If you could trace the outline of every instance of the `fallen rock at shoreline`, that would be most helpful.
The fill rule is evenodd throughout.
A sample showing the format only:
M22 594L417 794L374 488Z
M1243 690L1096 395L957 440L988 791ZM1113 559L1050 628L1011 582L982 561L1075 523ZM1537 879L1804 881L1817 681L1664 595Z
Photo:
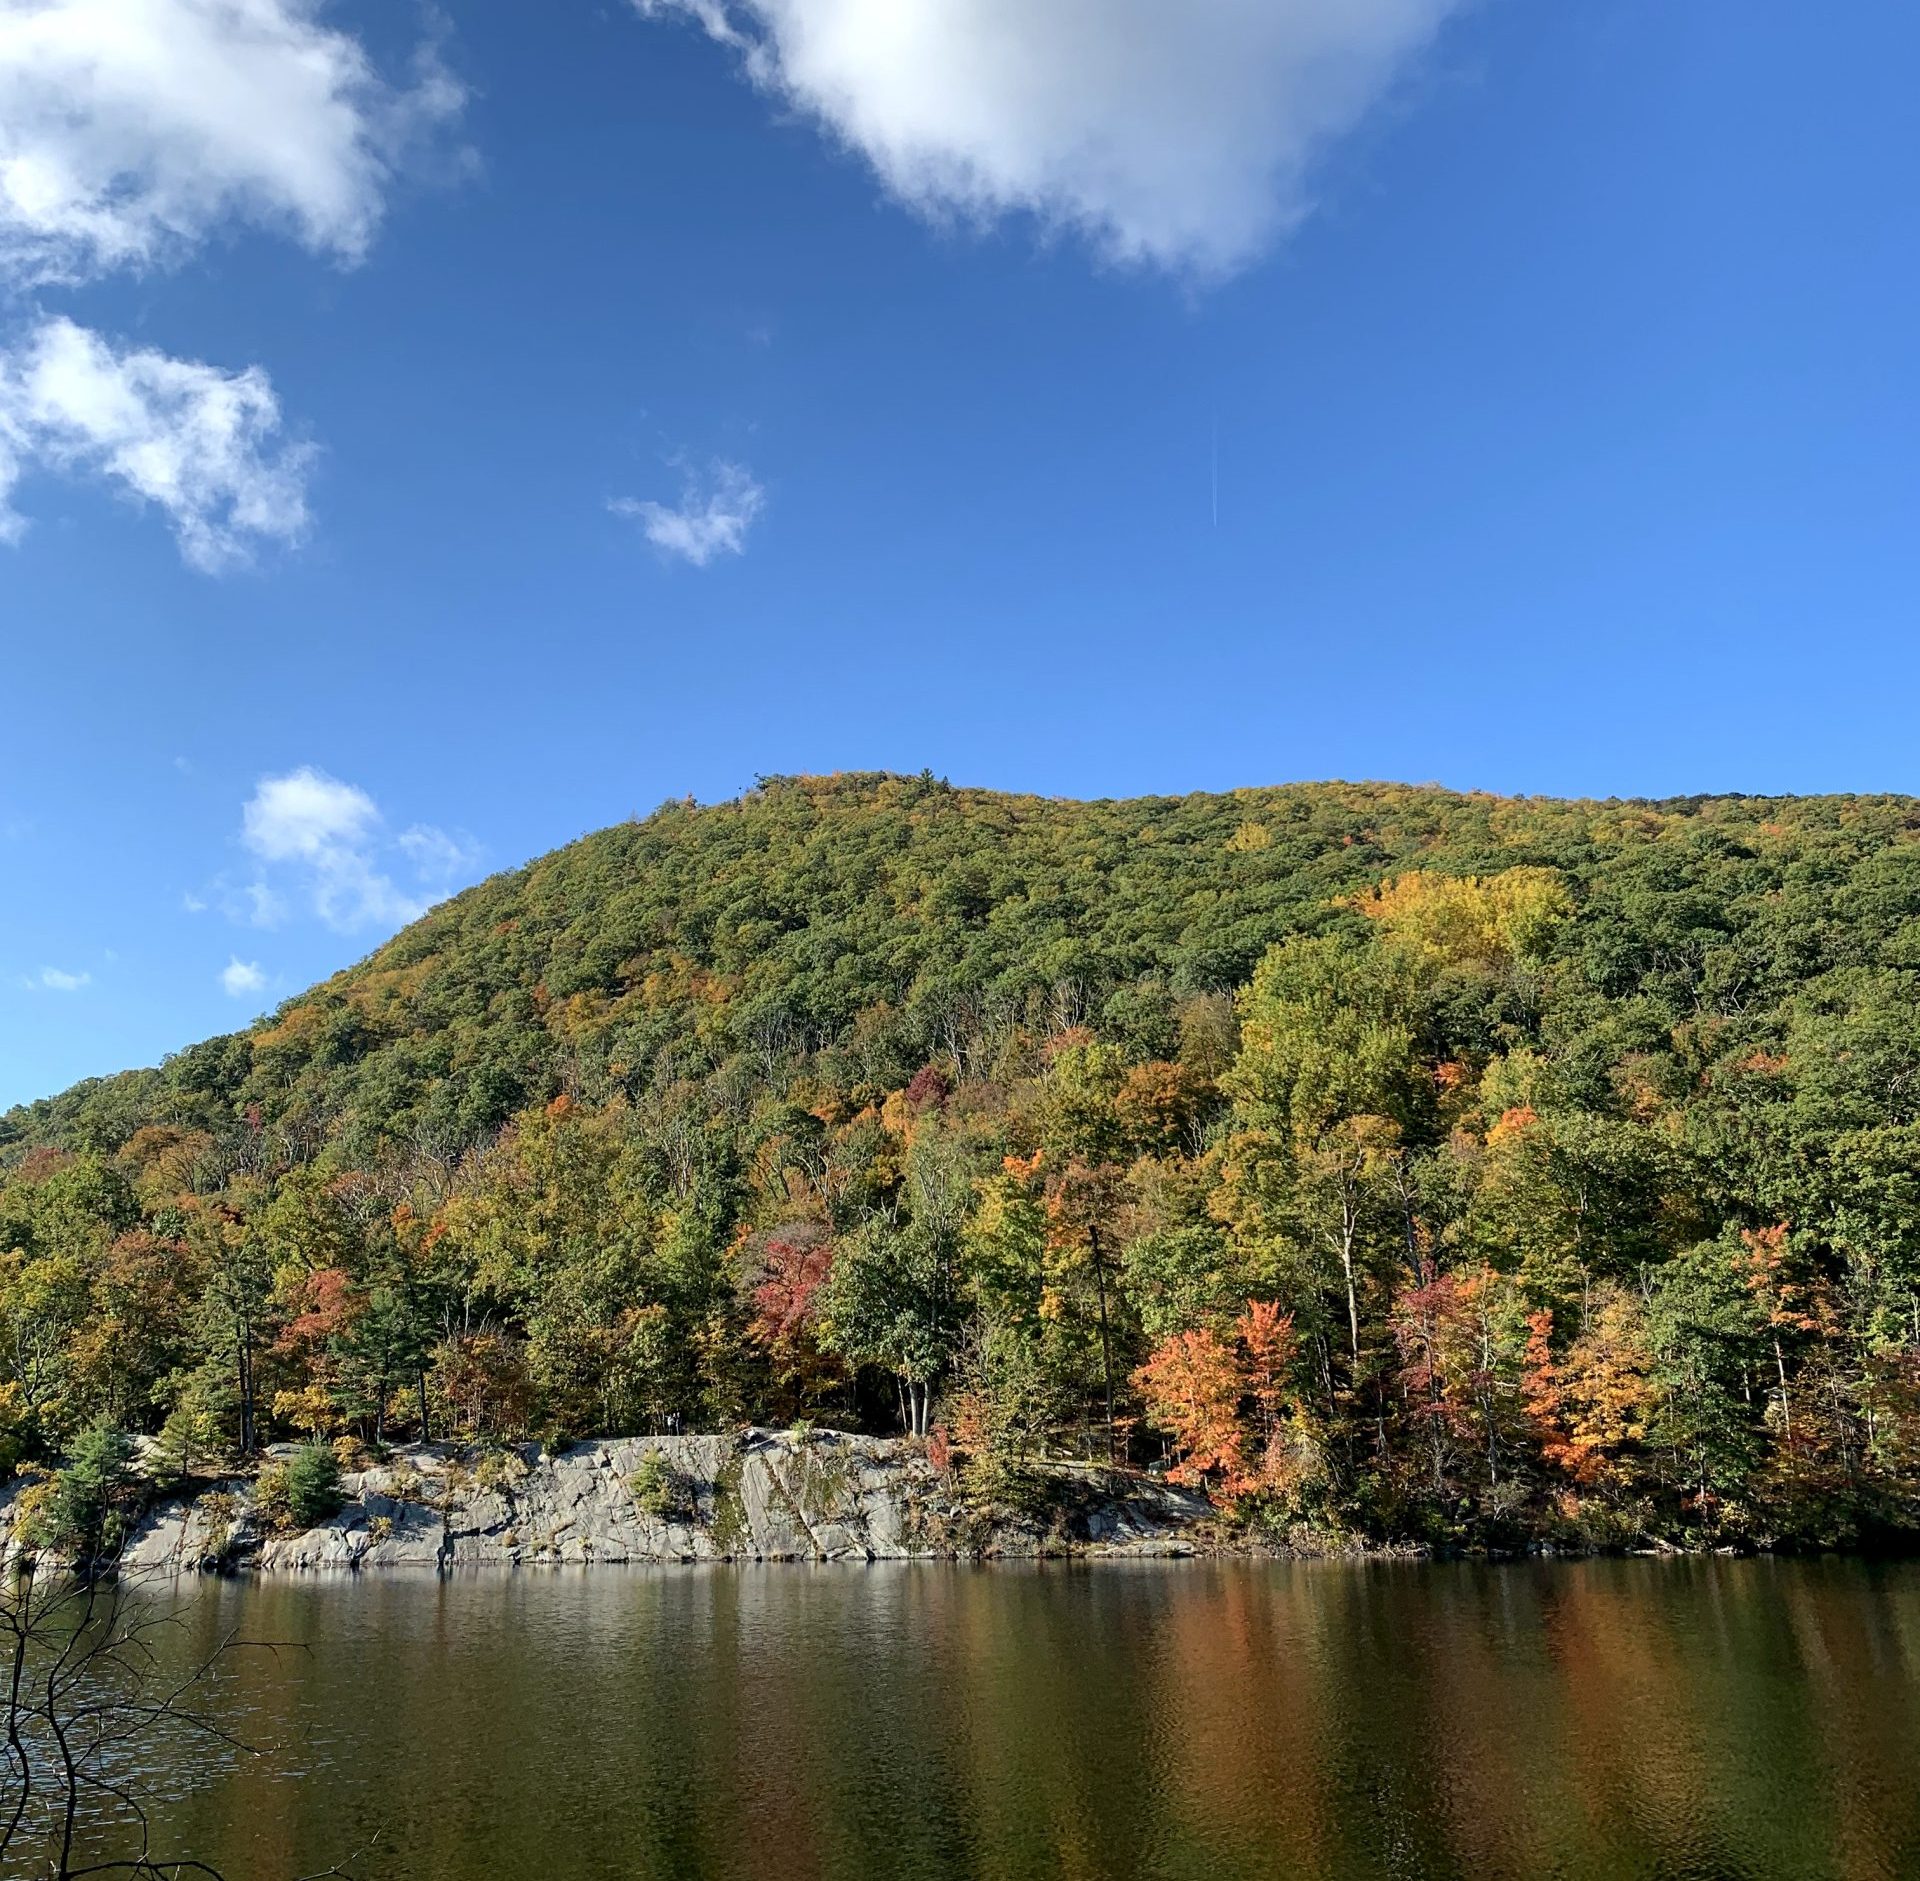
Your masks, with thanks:
M346 1502L332 1519L300 1534L267 1533L256 1518L251 1479L238 1477L151 1505L122 1557L126 1568L229 1571L631 1562L900 1560L914 1558L1006 1558L1047 1554L1166 1555L1198 1552L1195 1530L1214 1513L1204 1497L1131 1473L1060 1463L1038 1472L1028 1510L972 1508L931 1468L918 1444L828 1431L784 1432L756 1429L733 1435L640 1437L582 1443L550 1456L531 1445L475 1451L412 1445L342 1480Z

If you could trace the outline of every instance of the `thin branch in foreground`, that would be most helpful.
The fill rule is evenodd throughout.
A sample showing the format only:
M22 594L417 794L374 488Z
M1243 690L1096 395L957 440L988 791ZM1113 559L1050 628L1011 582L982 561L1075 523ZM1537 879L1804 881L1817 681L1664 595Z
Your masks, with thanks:
M162 1569L127 1575L112 1556L54 1572L21 1562L0 1587L0 1653L4 1653L4 1789L0 1791L0 1871L30 1881L81 1881L82 1877L124 1876L134 1881L228 1881L222 1871L202 1856L156 1854L149 1803L139 1773L170 1746L206 1760L267 1757L276 1748L251 1741L213 1706L210 1693L220 1669L241 1653L309 1652L303 1644L249 1638L231 1628L180 1673L168 1674L161 1639L188 1627L180 1604L157 1611L136 1596L176 1579ZM351 1870L336 1863L295 1881L353 1881Z

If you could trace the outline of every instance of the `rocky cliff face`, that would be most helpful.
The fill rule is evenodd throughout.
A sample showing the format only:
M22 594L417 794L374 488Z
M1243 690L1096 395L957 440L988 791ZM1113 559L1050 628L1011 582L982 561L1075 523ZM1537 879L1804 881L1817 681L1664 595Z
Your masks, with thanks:
M152 1507L127 1552L129 1567L230 1570L740 1560L875 1560L933 1556L1014 1556L1058 1552L1167 1554L1193 1552L1192 1529L1210 1512L1203 1498L1122 1474L1059 1465L1049 1471L1035 1513L981 1513L965 1505L913 1444L827 1432L753 1431L736 1436L690 1436L593 1441L547 1457L530 1446L463 1457L437 1446L415 1446L345 1480L346 1503L332 1520L301 1534L264 1534L245 1478Z

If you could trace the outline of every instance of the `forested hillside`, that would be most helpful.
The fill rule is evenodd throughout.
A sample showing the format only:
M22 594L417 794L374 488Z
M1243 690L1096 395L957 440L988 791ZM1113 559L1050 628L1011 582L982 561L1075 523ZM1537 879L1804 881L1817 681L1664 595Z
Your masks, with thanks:
M1920 804L1890 797L1579 804L1340 784L1105 803L1045 801L872 775L771 780L735 804L670 806L471 889L256 1027L0 1118L0 1441L7 1466L55 1461L102 1425L158 1433L186 1470L290 1436L374 1447L419 1435L485 1442L805 1419L916 1431L967 1494L1017 1500L1032 1458L1065 1452L1171 1464L1241 1522L1455 1542L1866 1541L1920 1527Z

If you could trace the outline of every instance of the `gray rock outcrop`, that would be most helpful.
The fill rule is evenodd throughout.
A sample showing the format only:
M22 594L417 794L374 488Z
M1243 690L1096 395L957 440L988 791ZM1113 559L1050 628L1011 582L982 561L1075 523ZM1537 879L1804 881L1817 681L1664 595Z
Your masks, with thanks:
M873 1561L928 1556L1190 1553L1193 1527L1211 1512L1203 1498L1145 1478L1068 1464L1049 1465L1032 1513L970 1508L912 1443L836 1433L753 1430L741 1434L634 1438L584 1443L550 1456L531 1446L459 1454L443 1446L413 1446L344 1479L345 1504L331 1520L300 1534L268 1534L256 1520L251 1483L243 1477L150 1507L124 1558L131 1568L284 1570L732 1560Z

